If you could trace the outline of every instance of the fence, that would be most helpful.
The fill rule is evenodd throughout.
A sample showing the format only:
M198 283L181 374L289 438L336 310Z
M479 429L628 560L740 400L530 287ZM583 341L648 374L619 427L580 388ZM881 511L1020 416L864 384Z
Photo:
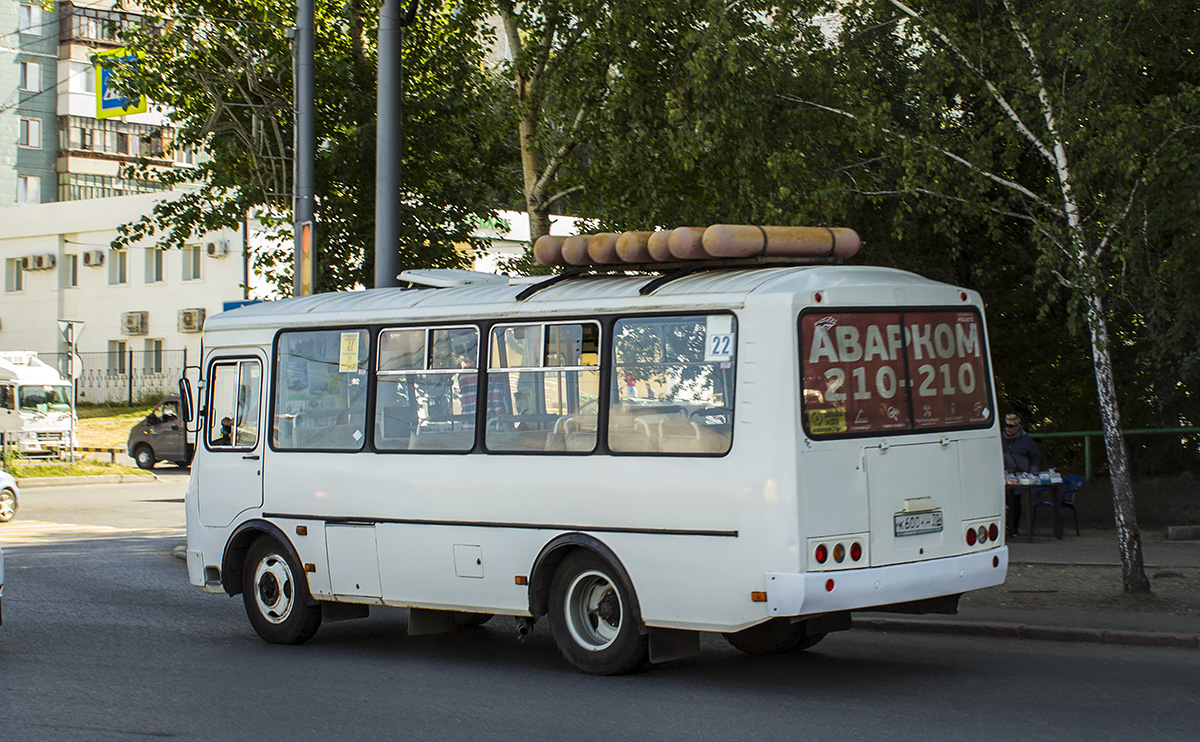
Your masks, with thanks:
M176 350L127 350L119 352L79 352L83 367L76 380L77 401L92 403L124 403L132 405L136 402L178 392L178 384L187 363L187 348ZM57 367L63 376L69 378L69 354L63 353L38 354L42 360Z
M1030 431L1030 435L1041 443L1043 467L1056 464L1062 469L1064 463L1078 471L1081 462L1084 477L1090 480L1095 470L1095 449L1098 445L1100 458L1104 456L1103 430L1036 433ZM1135 465L1140 457L1146 457L1146 452L1135 444L1136 437L1145 436L1165 435L1175 437L1166 441L1179 460L1173 463L1180 467L1186 467L1193 462L1200 447L1200 427L1187 426L1174 428L1123 429L1130 458ZM1082 447L1057 448L1054 443L1074 443L1074 439L1082 440ZM1049 458L1047 448L1051 449ZM1152 465L1145 468L1157 468Z

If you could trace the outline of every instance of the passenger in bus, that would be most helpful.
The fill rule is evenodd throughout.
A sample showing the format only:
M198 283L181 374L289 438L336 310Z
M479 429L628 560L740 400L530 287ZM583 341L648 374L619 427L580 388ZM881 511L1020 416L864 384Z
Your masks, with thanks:
M1039 449L1029 434L1023 430L1021 418L1015 414L1008 414L1005 418L1005 424L1002 439L1002 449L1004 460L1005 473L1031 472L1036 474L1041 468L1041 457ZM1022 513L1021 494L1014 490L1005 490L1008 503L1008 513L1009 533L1014 535L1019 534L1019 524Z

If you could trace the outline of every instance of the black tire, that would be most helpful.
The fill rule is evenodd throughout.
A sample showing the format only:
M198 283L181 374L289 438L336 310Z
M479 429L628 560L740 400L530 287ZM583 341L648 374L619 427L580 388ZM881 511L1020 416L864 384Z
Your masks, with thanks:
M245 608L251 624L259 635L268 642L280 644L301 644L311 638L321 625L322 617L320 606L312 600L303 568L290 558L287 550L283 548L272 538L261 537L251 545L243 568L242 591Z
M456 626L460 628L472 628L479 627L485 624L493 618L495 614L483 613L469 613L463 612L457 614L455 617Z
M634 592L617 570L593 553L581 550L568 555L558 567L551 583L548 614L554 639L561 653L576 668L588 674L607 675L621 674L645 667L648 663L648 637L642 632Z
M15 517L16 513L19 508L19 504L15 492L10 488L4 488L0 493L0 522L9 522Z
M137 446L133 452L133 457L137 466L144 470L152 470L156 461L153 451L150 446L143 444Z
M801 651L812 647L824 638L825 633L808 634L807 623L803 621L793 622L788 618L776 618L740 631L722 634L731 645L743 652L753 655L765 655Z

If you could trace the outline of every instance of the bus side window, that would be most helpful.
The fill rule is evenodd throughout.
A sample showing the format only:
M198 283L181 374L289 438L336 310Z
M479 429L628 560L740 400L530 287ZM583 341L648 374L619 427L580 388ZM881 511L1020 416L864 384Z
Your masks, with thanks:
M271 435L272 445L284 450L358 451L364 446L366 436L367 368L369 337L365 330L307 330L280 333L275 358L275 396Z
M380 332L375 417L375 445L378 450L393 451L422 450L468 451L474 448L479 329L473 326L454 327L388 329Z
M15 409L14 398L11 386L3 385L0 388L0 408L7 409Z
M210 371L209 398L206 438L210 448L254 448L258 443L261 388L261 366L255 359L215 363Z
M609 449L619 453L725 454L730 449L732 437L736 320L731 314L634 318L617 321L614 327L614 357L608 437Z
M512 325L493 327L488 380L489 406L484 440L490 451L560 451L589 452L595 450L597 439L596 417L599 392L599 325L593 322L577 323Z

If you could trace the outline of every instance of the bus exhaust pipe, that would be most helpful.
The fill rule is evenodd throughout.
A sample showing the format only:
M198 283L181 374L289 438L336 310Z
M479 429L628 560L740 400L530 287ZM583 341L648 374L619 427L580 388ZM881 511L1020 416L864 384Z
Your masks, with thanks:
M515 621L518 638L519 640L523 641L531 632L535 623L535 619L528 617L516 617Z

